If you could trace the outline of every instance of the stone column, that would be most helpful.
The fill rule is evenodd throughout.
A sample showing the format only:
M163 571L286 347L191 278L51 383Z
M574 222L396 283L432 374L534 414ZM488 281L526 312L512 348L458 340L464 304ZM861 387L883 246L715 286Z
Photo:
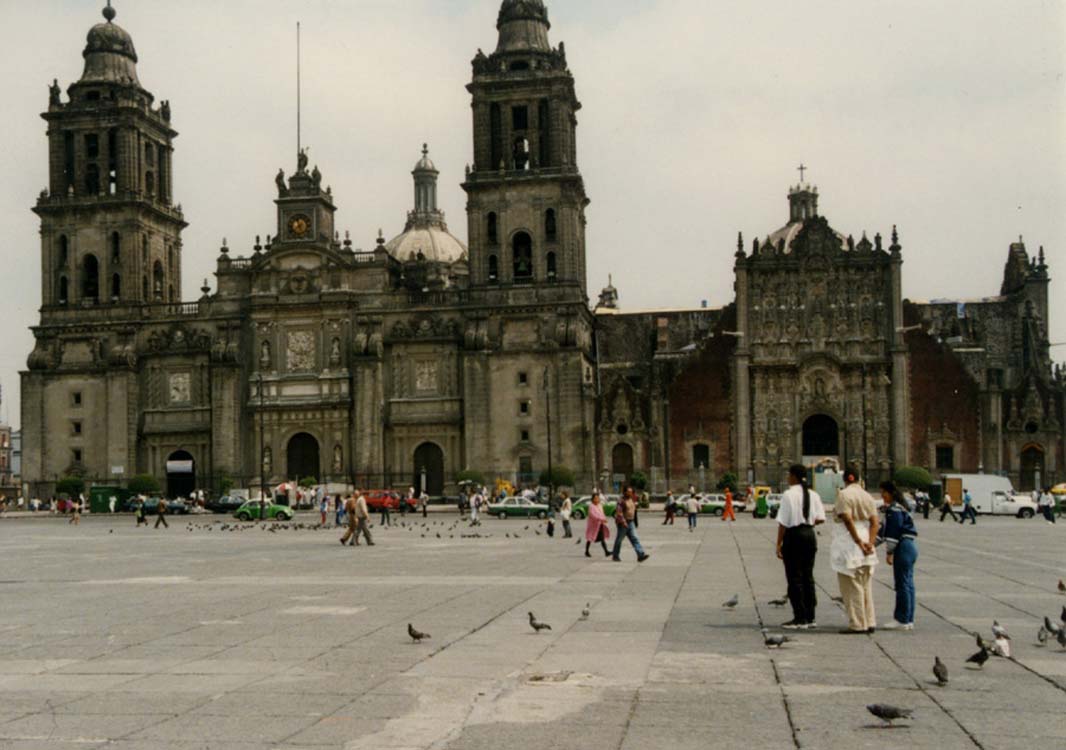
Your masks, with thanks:
M892 311L891 320L892 330L890 335L892 356L892 388L891 392L892 404L892 458L896 468L909 464L910 426L909 401L909 369L908 354L903 334L904 322L902 300L902 259L897 249L893 254L891 262L891 277Z
M734 419L736 471L743 483L750 480L748 472L752 467L751 426L750 357L750 330L748 318L748 275L745 258L738 258L735 269L736 281L736 309L738 338L735 359L734 396Z

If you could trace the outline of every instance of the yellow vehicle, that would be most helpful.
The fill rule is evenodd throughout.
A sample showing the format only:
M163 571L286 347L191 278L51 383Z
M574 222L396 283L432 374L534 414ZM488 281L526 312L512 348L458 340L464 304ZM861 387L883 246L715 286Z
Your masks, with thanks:
M494 492L494 497L500 497L502 492L506 492L508 497L513 497L517 494L516 489L512 483L503 479L497 479L495 483Z

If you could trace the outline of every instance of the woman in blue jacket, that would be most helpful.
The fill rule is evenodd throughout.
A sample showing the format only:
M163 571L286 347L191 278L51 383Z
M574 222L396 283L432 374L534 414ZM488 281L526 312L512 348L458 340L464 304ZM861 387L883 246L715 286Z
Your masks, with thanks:
M880 530L878 543L885 543L887 552L886 562L893 567L896 596L894 622L883 625L883 629L914 630L915 600L914 567L918 557L917 530L902 494L892 482L885 482L880 485L882 499L885 504L885 521Z

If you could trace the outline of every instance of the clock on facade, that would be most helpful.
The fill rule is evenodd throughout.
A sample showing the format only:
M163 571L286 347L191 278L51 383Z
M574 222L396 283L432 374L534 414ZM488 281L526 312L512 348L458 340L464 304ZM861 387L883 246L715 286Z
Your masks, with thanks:
M307 236L311 229L311 221L309 217L299 214L291 217L288 222L288 229L290 237L301 239Z

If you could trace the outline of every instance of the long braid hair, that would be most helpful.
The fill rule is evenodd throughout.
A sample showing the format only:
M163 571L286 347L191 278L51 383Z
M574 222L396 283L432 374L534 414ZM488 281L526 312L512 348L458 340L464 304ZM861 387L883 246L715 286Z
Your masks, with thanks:
M802 488L803 498L803 519L806 524L810 526L810 509L811 505L810 496L810 492L806 467L800 464L794 464L789 469L789 475L793 478L798 481Z

